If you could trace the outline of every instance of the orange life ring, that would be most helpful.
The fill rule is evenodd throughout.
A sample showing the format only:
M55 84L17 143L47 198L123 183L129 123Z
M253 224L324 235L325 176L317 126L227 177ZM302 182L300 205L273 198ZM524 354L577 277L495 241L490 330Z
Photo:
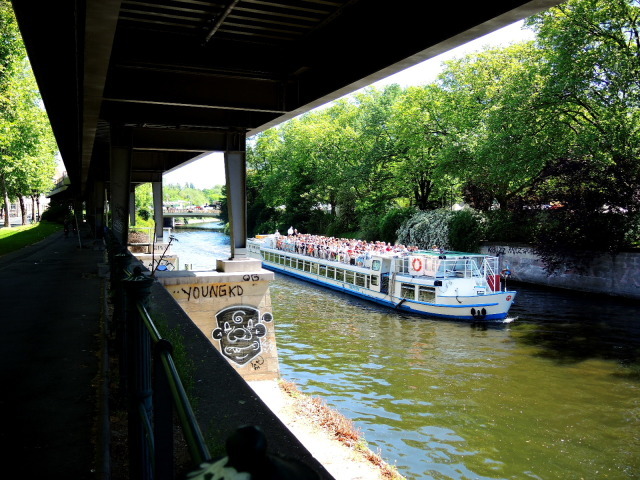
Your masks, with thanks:
M419 258L415 257L412 261L412 267L414 271L420 271L422 268L422 260ZM417 263L417 267L416 265Z
M512 297L513 296L509 295L506 297L506 301L510 301Z

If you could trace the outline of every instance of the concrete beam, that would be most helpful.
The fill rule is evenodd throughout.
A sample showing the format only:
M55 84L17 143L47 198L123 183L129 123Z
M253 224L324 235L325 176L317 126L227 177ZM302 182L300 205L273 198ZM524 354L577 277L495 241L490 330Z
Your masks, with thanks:
M131 135L131 139L132 145L135 150L144 150L184 152L191 152L198 153L214 151L225 151L227 144L227 132L222 130L218 131L200 131L181 129L161 129L137 128L132 130Z
M230 76L210 75L200 73L190 73L159 69L131 68L120 66L112 69L112 80L109 87L105 92L105 100L112 102L126 102L199 107L218 109L265 112L280 114L285 113L283 85L277 81ZM176 89L175 85L180 85L181 89Z

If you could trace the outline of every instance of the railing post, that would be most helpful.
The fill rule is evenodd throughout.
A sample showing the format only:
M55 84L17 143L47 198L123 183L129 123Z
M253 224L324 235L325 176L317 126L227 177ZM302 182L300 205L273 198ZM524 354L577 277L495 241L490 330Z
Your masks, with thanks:
M110 331L115 332L115 343L119 358L119 371L120 385L126 390L128 381L128 373L127 330L125 322L126 312L126 305L124 287L122 281L126 276L126 270L130 261L130 257L125 253L117 253L112 256L112 261L110 267L110 277L113 306L113 315L110 327Z
M151 338L140 316L137 306L138 301L146 305L150 292L150 287L154 280L141 274L139 267L135 268L134 275L123 280L126 298L126 319L128 370L128 394L129 398L128 423L130 478L142 480L153 480L153 436L148 427L153 425L153 415L151 377Z
M154 393L153 398L154 418L155 464L156 480L172 480L174 475L173 406L171 390L169 384L168 376L163 367L163 356L172 353L173 347L169 341L162 339L155 345L155 351L153 369L153 383Z

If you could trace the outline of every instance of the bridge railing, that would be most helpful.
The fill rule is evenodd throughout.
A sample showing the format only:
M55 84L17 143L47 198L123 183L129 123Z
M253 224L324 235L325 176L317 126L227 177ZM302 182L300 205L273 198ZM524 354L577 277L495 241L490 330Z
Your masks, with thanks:
M109 253L111 264L111 283L114 307L110 328L115 340L118 356L120 383L127 398L129 466L129 477L144 480L173 480L175 468L174 461L174 414L177 418L195 470L203 462L211 460L210 454L174 362L171 343L162 337L147 309L153 278L144 274L139 266L130 271L129 264L133 259L129 252L112 244Z
M124 350L127 357L127 385L129 401L129 430L130 478L165 480L173 479L174 465L174 451L173 412L176 412L194 467L212 458L209 452L173 360L171 343L162 338L146 308L153 278L144 275L137 266L133 273L123 280L126 302L126 343Z

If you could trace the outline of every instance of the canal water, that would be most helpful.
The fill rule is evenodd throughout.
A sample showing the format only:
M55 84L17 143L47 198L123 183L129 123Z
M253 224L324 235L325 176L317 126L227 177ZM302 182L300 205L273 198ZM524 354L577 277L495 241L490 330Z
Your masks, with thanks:
M512 284L519 291L509 323L479 324L434 320L402 314L278 274L271 288L282 377L296 383L305 394L318 396L352 420L372 448L409 479L640 479L640 309L637 302ZM216 259L229 256L229 238L218 232L177 230L176 252L195 267L212 268Z

